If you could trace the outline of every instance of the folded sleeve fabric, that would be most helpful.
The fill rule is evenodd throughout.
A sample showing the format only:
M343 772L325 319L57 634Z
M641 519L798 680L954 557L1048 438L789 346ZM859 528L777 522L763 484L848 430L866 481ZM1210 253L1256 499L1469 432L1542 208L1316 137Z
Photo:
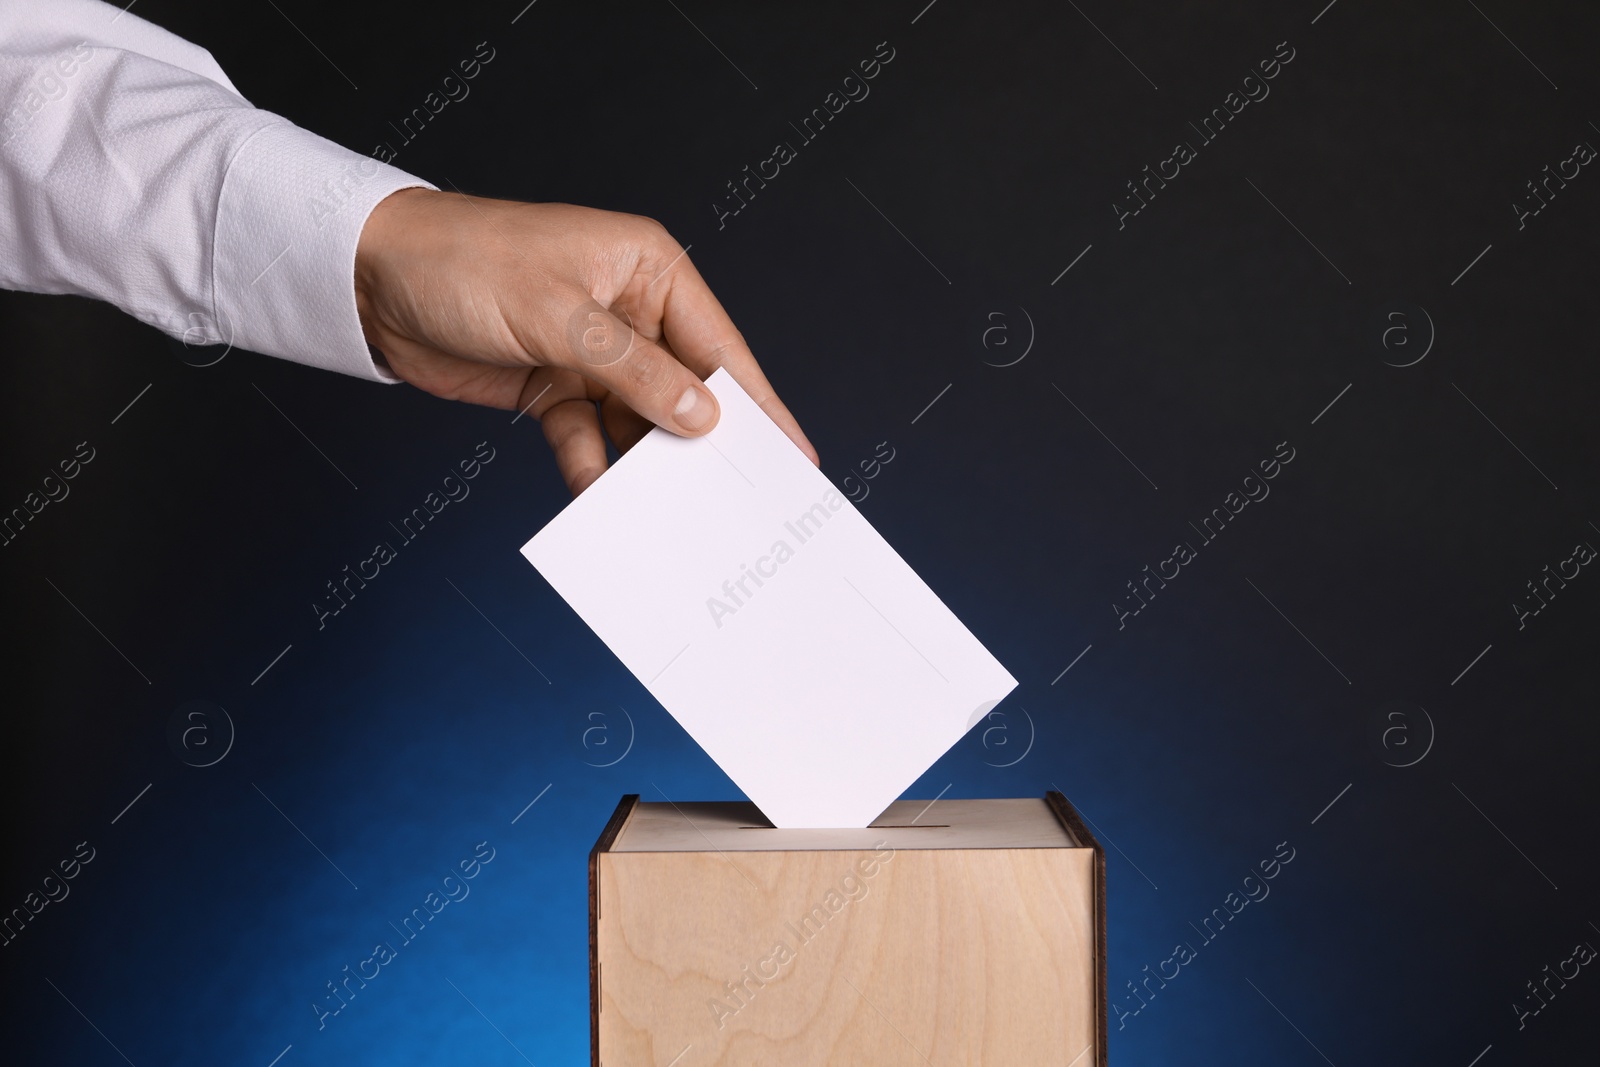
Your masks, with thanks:
M364 222L379 202L400 188L436 186L378 160L350 151L246 101L207 51L118 7L92 0L0 0L0 287L37 292L78 294L108 301L139 319L189 343L223 343L377 381L398 380L375 360L361 332L354 291L354 254Z

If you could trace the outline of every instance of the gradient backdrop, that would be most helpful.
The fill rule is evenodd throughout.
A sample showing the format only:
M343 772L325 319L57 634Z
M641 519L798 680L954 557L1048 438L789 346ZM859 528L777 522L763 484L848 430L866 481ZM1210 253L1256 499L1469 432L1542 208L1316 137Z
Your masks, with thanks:
M136 12L208 47L251 101L363 152L387 141L397 164L449 190L624 209L666 222L727 306L841 487L1022 683L907 796L1070 796L1107 845L1114 1064L1570 1064L1594 1055L1600 979L1587 968L1538 1003L1526 988L1600 936L1595 858L1597 574L1576 562L1598 544L1594 246L1600 179L1573 146L1600 143L1594 58L1600 14L1579 5L1334 3L981 5L955 0L762 6L694 2L377 4L142 2ZM7 912L77 850L94 858L3 952L6 1062L86 1065L577 1064L588 1059L586 854L620 796L728 799L740 795L516 551L567 499L535 423L240 352L189 350L103 304L0 294L5 408L0 504L9 511L85 441L95 458L0 555L5 594ZM397 561L319 632L311 603L483 441L496 458ZM493 854L469 890L320 1031L313 1005L482 841ZM883 42L894 58L812 144L791 128ZM1213 942L1193 928L1285 841L1295 859ZM393 130L462 60L492 48L493 60L408 144ZM1274 53L1293 56L1211 143L1195 125ZM1294 456L1213 541L1196 528L1278 450ZM726 183L792 141L798 156L735 216ZM1197 155L1140 209L1127 188L1182 141ZM1186 940L1199 956L1151 1000L1128 987ZM1182 541L1196 554L1151 600L1128 589ZM1571 578L1536 602L1527 584L1564 569ZM1545 166L1578 174L1534 201Z

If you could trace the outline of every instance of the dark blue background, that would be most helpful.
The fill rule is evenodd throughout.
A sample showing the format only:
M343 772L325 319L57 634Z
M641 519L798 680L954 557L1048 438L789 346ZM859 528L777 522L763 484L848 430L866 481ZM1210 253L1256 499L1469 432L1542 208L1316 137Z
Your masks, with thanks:
M1568 1064L1593 1049L1600 980L1585 970L1520 1031L1513 1003L1582 941L1595 942L1595 578L1586 570L1520 632L1510 602L1584 540L1595 544L1594 240L1600 180L1586 169L1521 231L1510 203L1594 128L1596 14L1577 5L1304 3L1239 5L894 3L791 6L536 3L425 5L207 4L145 0L136 12L208 46L251 101L366 152L485 40L496 58L394 161L448 190L610 207L658 217L686 244L840 483L885 440L895 451L859 507L1019 680L1018 690L906 794L912 797L1068 794L1107 844L1114 1064ZM516 552L567 498L535 423L235 351L213 366L106 305L4 293L0 332L7 413L0 503L9 510L84 439L97 457L0 557L5 593L8 911L83 840L96 856L3 954L8 1060L27 1063L256 1064L413 1063L581 1063L588 1055L586 854L621 793L711 800L740 794ZM310 604L484 440L497 458L397 561L319 632ZM1283 40L1296 51L1270 89L1122 230L1110 205ZM495 855L456 902L320 1032L311 1005L483 840ZM712 203L883 40L896 58L744 211L719 228ZM1123 630L1111 604L1285 440L1295 460ZM193 768L167 738L174 711L192 699L226 708L237 737L220 763ZM1211 944L1192 931L1282 841L1296 858ZM1199 957L1143 1008L1126 986L1186 940ZM1408 349L1378 343L1395 300L1426 310L1438 337L1414 367L1427 331L1411 310Z

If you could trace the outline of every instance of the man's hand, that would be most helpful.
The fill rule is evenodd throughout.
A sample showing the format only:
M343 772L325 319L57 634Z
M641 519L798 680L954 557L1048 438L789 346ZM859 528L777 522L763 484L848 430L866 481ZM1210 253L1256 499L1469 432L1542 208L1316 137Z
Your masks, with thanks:
M642 217L562 204L528 204L411 188L386 197L369 216L358 243L355 293L365 336L385 357L394 375L436 396L526 412L541 421L567 487L577 496L606 469L604 433L624 452L656 424L685 436L698 436L715 426L720 410L702 380L722 366L816 464L815 450L769 384L737 329L678 244L660 224Z

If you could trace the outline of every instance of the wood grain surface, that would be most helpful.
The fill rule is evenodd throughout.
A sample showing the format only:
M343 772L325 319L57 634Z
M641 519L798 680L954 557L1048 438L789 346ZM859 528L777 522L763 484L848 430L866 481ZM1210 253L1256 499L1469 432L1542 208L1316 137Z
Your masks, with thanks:
M905 848L883 843L875 849L596 851L597 1059L608 1067L639 1065L974 1065L1095 1064L1099 1059L1097 849L1072 846L1057 829L1058 847ZM637 806L611 842L619 845L637 831ZM962 822L981 839L984 819L976 808ZM1031 801L1048 820L1056 814L1041 800Z

